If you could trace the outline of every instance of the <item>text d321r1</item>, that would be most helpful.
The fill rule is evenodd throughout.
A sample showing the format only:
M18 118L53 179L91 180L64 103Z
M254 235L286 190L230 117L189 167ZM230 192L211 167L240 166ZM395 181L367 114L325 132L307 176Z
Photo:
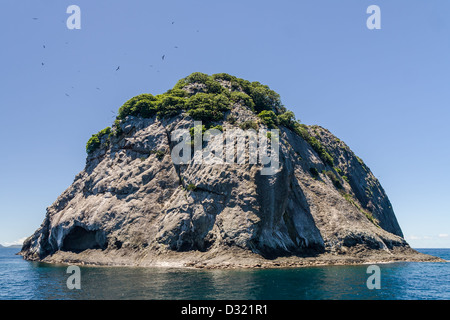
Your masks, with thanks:
M182 307L181 312L182 315L206 315L210 317L213 317L215 313L221 314L232 315L267 315L267 305L254 304L238 304L232 305L226 304L224 308L217 307L195 306L190 304L186 307Z

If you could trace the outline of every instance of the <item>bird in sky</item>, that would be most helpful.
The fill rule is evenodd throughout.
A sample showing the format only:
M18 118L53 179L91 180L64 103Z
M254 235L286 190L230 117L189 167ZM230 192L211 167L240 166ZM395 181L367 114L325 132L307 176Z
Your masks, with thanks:
M44 50L46 47L44 44L43 46Z
M41 65L44 66L44 63L42 61Z
M172 23L173 26L174 22L174 20Z
M38 18L34 17L35 18L31 18L34 20L38 20Z
M120 67L119 65L116 69L117 72L120 68Z
M163 61L165 59L165 55L163 55L162 58Z
M66 93L64 94L68 97L71 97Z
M178 46L173 47L176 48L178 48Z

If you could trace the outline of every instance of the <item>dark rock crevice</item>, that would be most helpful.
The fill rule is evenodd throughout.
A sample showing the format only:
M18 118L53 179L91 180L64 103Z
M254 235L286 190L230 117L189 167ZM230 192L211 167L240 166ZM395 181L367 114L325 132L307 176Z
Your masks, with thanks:
M80 226L74 226L70 231L64 238L61 248L62 251L69 251L78 253L88 249L106 249L107 243L105 235L103 231L99 230L88 230Z

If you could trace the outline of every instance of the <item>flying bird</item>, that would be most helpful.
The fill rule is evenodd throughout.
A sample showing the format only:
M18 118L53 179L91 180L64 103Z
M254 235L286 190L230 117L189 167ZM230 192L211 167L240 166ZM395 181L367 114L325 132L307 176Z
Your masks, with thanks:
M163 55L162 58L163 61L165 59L165 55Z
M44 63L42 61L41 65L44 66Z
M66 93L64 94L68 97L71 97Z
M175 22L172 22L172 26L174 23Z
M178 48L178 46L173 47L176 48Z
M120 68L120 67L119 65L116 69L117 72Z
M95 88L98 90L100 90L100 88L98 87Z
M44 50L46 48L44 44L43 46Z
M34 17L35 18L31 18L34 20L38 20L38 18Z

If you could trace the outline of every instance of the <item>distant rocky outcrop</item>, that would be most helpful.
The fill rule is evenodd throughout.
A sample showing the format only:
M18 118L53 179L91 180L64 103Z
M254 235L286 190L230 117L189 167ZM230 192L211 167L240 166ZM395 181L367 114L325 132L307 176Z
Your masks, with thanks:
M22 245L14 245L2 246L0 243L0 248L10 248L21 249L22 247Z
M356 156L345 143L322 127L301 125L282 104L277 94L264 85L253 83L224 74L210 76L196 73L179 81L174 88L161 95L144 94L131 99L121 107L115 124L90 138L85 169L76 176L72 185L49 207L41 227L25 241L21 253L25 259L53 262L154 266L281 266L321 263L357 263L372 260L434 260L412 250L405 241L391 204L381 185L361 159ZM192 130L195 120L202 120L205 129L214 128L225 133L234 129L279 129L279 168L271 175L262 175L263 164L237 163L213 164L195 161L198 152L184 164L175 164L171 155L178 141L172 139L176 129ZM221 142L217 139L203 142L203 146L213 147ZM250 140L240 136L248 151ZM268 145L272 141L268 133Z

